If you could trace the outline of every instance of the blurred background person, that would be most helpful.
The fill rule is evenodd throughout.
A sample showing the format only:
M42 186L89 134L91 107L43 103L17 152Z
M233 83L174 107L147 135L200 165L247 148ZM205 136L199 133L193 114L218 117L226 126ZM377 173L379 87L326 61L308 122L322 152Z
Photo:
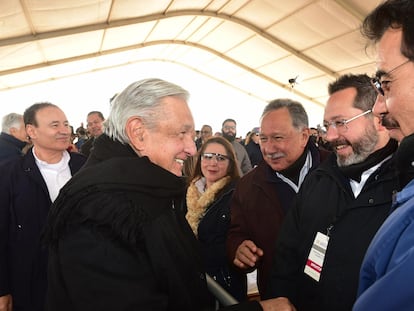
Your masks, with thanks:
M245 143L245 147L251 163L252 167L256 167L263 159L263 157L262 152L261 152L259 143L260 139L260 128L255 126L246 138Z
M22 115L15 113L11 113L4 116L2 120L2 131L0 135L0 161L16 156L23 156L23 149L28 142L27 136L23 119Z
M82 145L80 151L83 154L88 157L93 146L95 139L103 133L104 129L103 123L105 119L103 115L100 111L92 111L88 113L87 118L87 130L89 134L89 139L85 142Z
M232 145L235 152L239 168L239 172L241 176L249 172L252 168L249 157L246 150L242 144L236 140L237 128L235 119L225 119L222 124L222 136L228 140Z
M213 136L212 129L213 128L209 125L203 125L201 130L200 133L200 137L196 139L196 146L198 151L201 148L202 144L206 142L209 138Z

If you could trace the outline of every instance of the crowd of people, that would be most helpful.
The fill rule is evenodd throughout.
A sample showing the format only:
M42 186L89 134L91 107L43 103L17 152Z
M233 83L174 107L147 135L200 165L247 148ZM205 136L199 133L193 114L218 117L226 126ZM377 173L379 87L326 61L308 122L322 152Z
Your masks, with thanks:
M414 62L414 3L410 0L386 0L365 18L361 28L368 44L376 47L378 69L373 79L367 74L345 74L326 86L329 94L321 125L310 128L307 113L300 102L286 98L270 100L257 123L242 141L237 138L237 121L231 117L223 120L221 130L214 134L211 125L203 124L197 137L193 117L188 105L189 91L170 82L154 78L135 81L111 99L111 110L106 120L100 111L91 111L86 117L87 126L74 130L61 107L49 102L34 103L21 114L11 113L3 117L0 138L0 311L131 310L208 310L320 311L414 310L414 292L410 284L414 276L414 146L413 106ZM208 276L239 302L230 306L216 300L208 288ZM247 274L256 270L259 299L249 299L247 292Z

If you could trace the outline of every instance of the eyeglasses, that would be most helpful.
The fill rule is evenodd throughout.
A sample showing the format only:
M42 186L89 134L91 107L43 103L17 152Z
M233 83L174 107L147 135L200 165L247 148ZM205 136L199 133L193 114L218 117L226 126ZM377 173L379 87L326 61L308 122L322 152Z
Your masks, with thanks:
M214 159L218 162L223 162L229 159L228 156L216 153L203 153L201 156L201 158L202 160L210 162Z
M385 73L380 73L376 75L377 76L371 79L371 84L377 92L380 95L385 96L385 91L389 91L389 87L388 86L391 81L387 80L381 81L381 77L384 76L388 76L399 68L408 63L412 61L410 59L395 67L389 71Z
M228 130L236 130L236 126L223 126L223 129Z
M339 120L327 122L322 125L318 125L318 131L319 131L321 135L326 135L330 127L334 128L341 132L346 132L347 128L347 124L363 116L372 112L372 110L370 109L366 111L351 118L347 120Z

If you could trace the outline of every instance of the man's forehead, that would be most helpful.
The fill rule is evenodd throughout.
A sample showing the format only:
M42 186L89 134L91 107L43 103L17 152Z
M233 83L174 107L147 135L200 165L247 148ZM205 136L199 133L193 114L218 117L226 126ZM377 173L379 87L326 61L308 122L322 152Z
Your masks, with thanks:
M389 28L384 34L377 44L377 57L376 61L377 69L377 73L383 74L390 70L394 65L394 63L398 63L400 59L406 58L401 54L402 31L401 29L395 29Z

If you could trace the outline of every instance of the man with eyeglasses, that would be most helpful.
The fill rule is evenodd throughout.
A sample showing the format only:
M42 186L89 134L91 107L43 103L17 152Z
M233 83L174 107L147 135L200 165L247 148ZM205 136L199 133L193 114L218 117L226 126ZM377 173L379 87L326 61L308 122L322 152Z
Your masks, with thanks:
M222 124L222 136L228 140L232 145L236 154L240 175L242 176L250 171L252 167L249 157L245 149L236 139L237 130L236 129L236 121L233 119L225 119Z
M279 301L285 301L287 307L292 304L291 310L310 311L340 311L350 310L356 298L360 265L371 239L388 215L392 194L398 186L398 181L393 164L392 157L397 148L398 144L395 140L391 140L386 129L380 123L378 117L372 115L371 110L376 100L376 93L370 84L370 78L366 75L345 75L329 85L329 98L325 108L323 125L319 127L323 136L332 146L333 154L315 170L308 175L299 191L294 205L288 214L279 235L276 247L268 291L264 298L272 298L279 297Z
M412 282L414 275L414 183L412 179L414 171L414 57L414 0L388 0L381 4L365 18L362 27L362 32L372 45L376 45L378 70L376 76L373 80L373 85L379 93L372 113L381 117L384 125L399 129L404 137L401 142L396 155L396 163L402 190L395 195L391 209L392 213L377 232L369 247L361 267L360 281L357 300L353 308L354 311L373 310L414 310L414 289Z

